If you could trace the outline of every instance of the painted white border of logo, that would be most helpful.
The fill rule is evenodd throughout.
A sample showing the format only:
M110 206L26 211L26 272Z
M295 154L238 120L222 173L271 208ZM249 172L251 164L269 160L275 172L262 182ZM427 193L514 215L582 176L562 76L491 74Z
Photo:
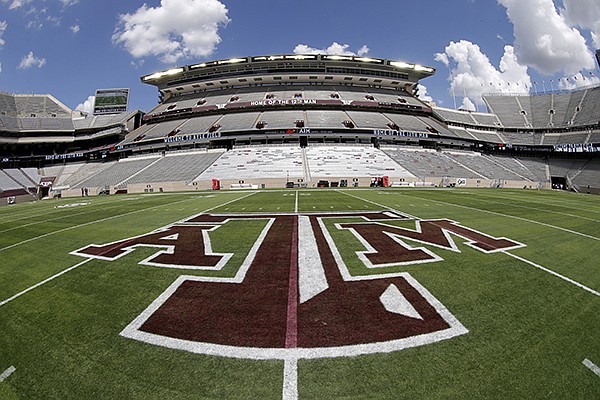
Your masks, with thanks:
M377 353L387 353L429 344L462 335L469 332L452 314L449 310L415 279L408 273L400 273L395 275L404 278L414 289L418 291L449 325L447 329L430 333L389 341L355 345L315 348L270 348L242 347L178 339L145 332L140 329L147 319L170 298L183 282L190 281L215 282L216 278L189 276L181 276L133 321L122 330L120 336L168 348L182 350L198 354L235 358L262 360L275 359L283 360L292 359L308 359L346 357ZM238 283L231 279L229 283ZM221 278L218 282L225 282Z

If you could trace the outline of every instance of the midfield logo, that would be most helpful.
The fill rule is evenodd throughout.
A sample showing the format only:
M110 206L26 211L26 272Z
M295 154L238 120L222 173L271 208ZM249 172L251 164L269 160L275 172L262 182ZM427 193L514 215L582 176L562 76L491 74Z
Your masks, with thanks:
M505 238L495 238L448 220L413 220L403 215L390 212L362 212L357 213L239 215L203 214L147 234L104 245L89 245L71 254L111 261L121 258L141 247L157 248L156 252L139 264L194 271L195 275L182 275L143 312L121 332L123 336L163 346L200 353L242 358L275 359L333 357L392 351L427 344L464 334L469 331L428 291L406 272L372 274L372 270L443 260L440 256L425 247L411 247L406 240L455 252L460 251L453 238L461 239L469 246L484 253L510 250L524 245ZM234 221L238 222L262 220L265 224L233 277L206 276L207 271L220 271L232 261L233 253L214 252L210 234ZM366 269L362 275L352 275L346 263L353 255L343 253L340 235L349 231L361 245L353 251ZM398 220L414 224L414 230L394 225Z

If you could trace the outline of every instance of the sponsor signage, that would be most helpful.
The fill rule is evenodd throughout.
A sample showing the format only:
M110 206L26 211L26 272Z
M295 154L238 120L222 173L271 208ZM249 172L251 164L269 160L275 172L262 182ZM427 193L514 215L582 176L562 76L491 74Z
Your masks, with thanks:
M387 130L375 129L372 133L378 136L390 136L405 137L423 139L429 139L429 133L417 132L407 131Z
M71 153L67 154L61 154L47 155L45 156L45 160L62 160L79 158L83 158L85 154L81 153Z
M211 133L205 133L185 135L168 137L164 138L164 143L174 143L191 141L204 140L215 139L221 137L221 132L213 132Z
M554 151L559 152L565 152L574 153L572 152L581 153L591 153L600 151L600 147L594 144L558 144L554 146Z

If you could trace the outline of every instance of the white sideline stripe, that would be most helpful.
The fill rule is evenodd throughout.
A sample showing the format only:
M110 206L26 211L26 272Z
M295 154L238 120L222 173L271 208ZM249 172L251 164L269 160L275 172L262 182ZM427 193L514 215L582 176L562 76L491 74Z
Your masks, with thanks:
M543 205L547 205L580 211L588 212L593 213L600 213L600 210L592 210L584 208L578 208L564 205L559 203L548 201L544 199ZM484 201L493 201L488 199L496 199L497 197L493 196L489 196L482 193L476 193L475 197ZM507 200L512 199L516 200L520 197L512 197L508 195L504 196ZM539 202L532 200L528 200L527 203L539 204ZM514 206L516 204L507 203L501 203L509 205ZM549 211L544 209L534 208L541 211ZM555 213L563 214L563 213L556 211L552 211ZM573 205L578 202L571 200ZM590 203L581 203L587 206ZM525 206L518 206L521 207L529 208L531 207ZM578 216L576 217L580 218L589 219L587 218ZM471 192L469 195L473 195ZM520 193L519 196L523 196ZM570 215L569 213L564 215Z
M284 361L283 387L282 400L298 400L298 375L297 358L289 358Z
M293 212L297 213L298 211L298 191L296 191L295 194L295 211Z
M0 383L2 382L10 376L16 369L14 366L10 366L9 368L5 370L1 375L0 373Z
M595 240L600 241L600 238L565 228L525 218L497 212L466 206L458 204L440 201L436 200L428 199L429 201L441 204L448 205L491 214L515 219L559 230L591 239ZM407 195L405 196L414 197L422 200L420 197Z
M544 271L559 278L576 286L596 296L600 297L600 293L578 282L556 272L542 266L519 256L506 252L508 251L503 251L503 253L521 261Z
M29 223L27 224L17 226L12 228L8 228L0 231L0 233L3 233L15 230L34 225L43 224L47 222L54 221L67 218L74 216L85 214L90 214L94 212L101 211L99 210L95 210L91 211L87 210L82 212L69 214L69 215L62 216ZM103 210L120 207L120 204L112 207L105 207Z
M0 302L0 307L23 295L32 290L72 270L77 268L82 265L92 260L92 257L85 260L56 274L18 293L7 299Z
M396 209L392 207L388 206L369 200L365 199L361 197L346 193L344 191L336 190L336 192L341 193L350 197L356 198L357 199L377 206L383 208L396 212L398 214L414 219L421 219L402 211Z
M300 304L302 304L328 289L329 287L325 273L319 253L317 242L308 216L299 216L298 219L298 281L300 297Z
M501 251L505 254L542 270L593 294L600 297L600 293L578 282L556 272L519 256L512 254L507 251ZM544 223L523 218L475 208L456 204L433 200L429 200L431 201L443 204L470 209L483 212L517 219L565 231L596 240L600 240L599 238L578 232ZM370 201L356 196L345 193L343 194L365 201ZM402 214L404 214L398 210L394 210L389 207L382 205L379 205ZM417 196L406 195L406 196L421 199ZM378 204L373 202L372 202L374 204Z
M35 237L1 248L0 247L0 252L6 250L16 247L23 244L56 234L60 233L81 227L121 217L141 212L150 210L156 208L162 207L165 205L160 205L142 209L133 211L126 213L104 218L73 226L65 228L55 231L51 232ZM181 202L188 201L191 199L187 199L174 203L170 203L175 204Z
M598 376L600 377L600 367L599 367L596 365L590 360L586 358L586 359L583 360L583 365L585 366Z
M88 258L83 261L56 274L18 293L7 299L0 302L0 307L8 303L32 290L74 269L96 258ZM207 212L227 204L243 199L252 195L256 194L256 191L245 196L238 198L232 200L224 204L220 204L205 210L201 213ZM156 206L144 210L160 207L161 206ZM186 199L181 201L187 201ZM126 215L125 213L120 215ZM188 217L184 219L190 219ZM83 225L91 224L87 223Z
M16 247L23 244L50 236L67 231L81 227L118 218L129 215L150 210L157 208L164 207L165 203L160 205L154 206L147 208L133 211L104 218L73 226L65 228L55 231L51 232L35 237L1 248L0 247L0 252ZM228 202L211 208L202 212L206 212L230 203L232 203ZM174 203L170 203L170 205L178 204L179 203L189 201L195 199L184 199ZM249 195L232 200L232 201L236 201L257 193L255 191Z
M559 215L582 219L594 222L600 222L600 220L582 216L574 214L567 213L559 211L549 210L541 208L510 203L495 201L491 199L487 196L476 196L475 199L476 200L489 203L505 205L515 207L532 210L541 211L548 213L551 213Z

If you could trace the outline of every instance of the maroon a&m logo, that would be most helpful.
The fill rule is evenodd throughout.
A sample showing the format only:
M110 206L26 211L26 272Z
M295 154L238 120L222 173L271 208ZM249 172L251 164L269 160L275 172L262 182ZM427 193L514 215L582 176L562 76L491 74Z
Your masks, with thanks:
M288 359L334 357L394 351L431 343L464 334L469 331L433 295L406 272L372 274L396 266L441 261L441 257L425 247L411 247L405 240L457 252L456 238L484 253L510 250L524 245L505 238L495 238L448 220L414 220L394 212L360 212L362 213L240 215L236 214L202 214L147 234L104 245L89 245L71 254L111 261L123 257L139 247L156 248L156 252L139 264L186 271L121 332L122 336L162 346L205 354L254 359ZM219 274L235 254L214 252L210 234L231 222L262 220L265 224L234 275L229 278ZM342 246L329 229L350 232L362 245L352 254L343 254ZM368 273L351 275L346 260L356 256ZM393 225L397 221L408 221L415 229ZM328 219L335 219L335 224L325 224Z

